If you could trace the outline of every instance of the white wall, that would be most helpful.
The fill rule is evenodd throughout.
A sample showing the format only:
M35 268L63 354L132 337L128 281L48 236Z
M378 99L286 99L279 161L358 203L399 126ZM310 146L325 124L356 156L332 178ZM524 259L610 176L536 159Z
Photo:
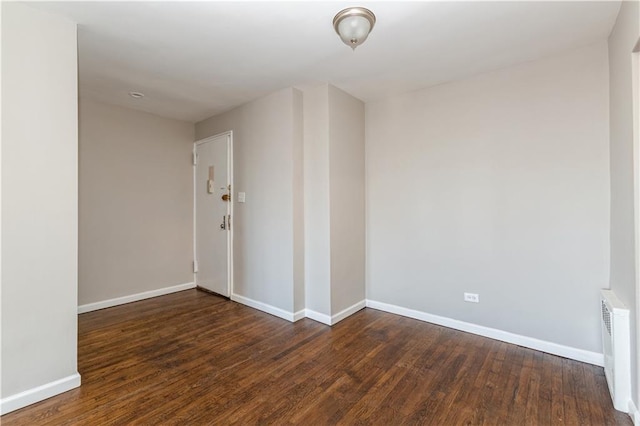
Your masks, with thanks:
M16 3L2 2L2 13L2 277L1 326L2 330L1 409L4 413L79 385L81 379L77 373L77 162L77 68L76 25L62 18Z
M331 317L331 271L330 216L329 119L329 92L326 84L304 90L304 204L305 226L305 287L306 309Z
M192 123L169 119L126 108L109 105L82 98L80 102L79 169L79 304L83 305L192 282L193 240L193 172L191 155L193 147L194 127Z
M601 352L598 301L599 289L607 286L609 270L609 178L607 62L607 44L603 42L565 54L368 104L366 108L367 299L378 301L589 351ZM480 304L463 303L463 292L480 293Z
M301 216L303 199L301 192L302 132L302 94L297 90L289 88L272 94L196 124L196 140L202 139L232 129L234 140L234 201L239 191L246 192L246 203L234 203L234 293L257 302L271 306L290 314L303 309L303 270L302 238L300 234L303 224Z
M610 282L611 288L631 311L632 337L632 393L637 407L640 406L638 395L638 384L637 311L636 264L634 216L634 193L632 79L631 54L640 38L640 4L636 1L624 1L614 28L609 38L608 46L609 50L610 128L611 207L611 269Z
M331 270L331 313L334 315L365 299L365 205L364 201L365 175L364 167L365 121L365 108L363 102L329 84L328 89L329 130L330 206Z
M325 84L304 90L305 238L306 306L313 318L331 324L340 318L331 319L336 314L365 300L364 263L365 259L364 206L364 106L363 102L330 85Z
M301 312L305 307L305 241L304 208L304 152L303 139L304 135L303 114L303 97L299 91L294 90L292 109L292 136L293 146L292 150L293 158L293 180L292 184L293 196L293 269L294 289L293 312Z

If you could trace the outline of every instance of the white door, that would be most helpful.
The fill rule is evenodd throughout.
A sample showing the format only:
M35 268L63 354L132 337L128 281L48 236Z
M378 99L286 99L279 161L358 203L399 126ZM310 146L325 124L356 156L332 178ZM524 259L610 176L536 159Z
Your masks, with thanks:
M195 143L195 165L194 182L195 204L195 252L197 269L195 282L198 287L227 297L231 296L232 274L232 235L231 231L232 223L232 204L231 200L232 170L232 140L231 133L222 134Z

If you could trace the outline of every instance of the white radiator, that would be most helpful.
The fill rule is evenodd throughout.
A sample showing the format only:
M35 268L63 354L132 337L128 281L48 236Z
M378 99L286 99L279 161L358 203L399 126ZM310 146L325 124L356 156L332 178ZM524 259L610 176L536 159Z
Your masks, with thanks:
M631 398L630 344L630 334L629 311L611 290L601 290L601 322L604 356L604 368L606 378L615 409L621 411L628 412L628 404Z

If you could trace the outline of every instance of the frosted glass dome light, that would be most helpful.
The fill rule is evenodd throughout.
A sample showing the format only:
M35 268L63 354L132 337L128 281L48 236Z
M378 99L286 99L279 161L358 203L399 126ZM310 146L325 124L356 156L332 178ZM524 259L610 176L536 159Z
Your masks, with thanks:
M376 21L375 15L368 9L360 7L353 7L342 10L334 17L333 22L334 28L344 43L354 49L366 40Z

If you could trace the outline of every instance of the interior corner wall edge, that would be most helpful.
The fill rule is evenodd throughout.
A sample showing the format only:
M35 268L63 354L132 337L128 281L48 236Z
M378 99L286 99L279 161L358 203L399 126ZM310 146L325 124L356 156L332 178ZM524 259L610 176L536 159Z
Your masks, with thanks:
M353 305L365 299L365 163L365 107L362 101L331 85L328 85L329 144L330 236L331 316L336 315Z
M294 130L301 125L302 114L294 110L301 107L296 89L287 88L248 103L227 112L196 123L196 140L231 130L234 138L234 194L241 191L246 193L246 203L234 203L234 294L289 312L297 312L294 305L297 290L295 280L299 278L300 268L293 263L301 260L300 256L294 256L300 234L294 234L299 223L293 217L301 210L294 204L301 201L299 195L294 192L293 178L299 171L295 162L300 160L299 145L302 141Z
M305 280L306 310L316 319L331 324L333 316L340 317L365 298L365 249L364 172L364 105L362 101L329 84L314 86L304 90L304 154Z
M330 214L329 113L328 86L324 84L305 89L303 97L304 131L304 189L305 267L305 309L317 318L331 318L331 279Z
M1 362L2 379L0 394L3 411L32 403L80 384L77 367L77 239L78 235L77 174L77 49L76 24L66 19L19 3L3 2L1 30L2 54L2 200L2 239Z
M292 126L293 173L292 178L293 198L293 264L294 297L293 302L293 312L299 312L305 309L305 237L304 208L304 152L303 95L300 90L293 89L292 118Z
M634 172L633 157L634 147L633 136L632 67L631 54L640 37L640 3L636 1L623 1L614 27L608 39L609 81L610 159L611 181L611 235L610 242L611 258L610 287L630 310L631 333L632 385L632 397L638 407L640 404L640 380L638 338L638 313L637 309L636 257L634 235L636 236L634 210Z
M79 298L79 306L88 305L162 289L193 281L192 265L193 257L193 173L191 156L193 147L194 127L192 123L162 117L140 111L81 98L79 106Z
M602 352L598 304L599 290L608 282L609 260L609 179L607 49L605 40L593 45L548 58L367 104L366 108L367 299L594 352ZM463 302L464 292L479 293L480 304Z

